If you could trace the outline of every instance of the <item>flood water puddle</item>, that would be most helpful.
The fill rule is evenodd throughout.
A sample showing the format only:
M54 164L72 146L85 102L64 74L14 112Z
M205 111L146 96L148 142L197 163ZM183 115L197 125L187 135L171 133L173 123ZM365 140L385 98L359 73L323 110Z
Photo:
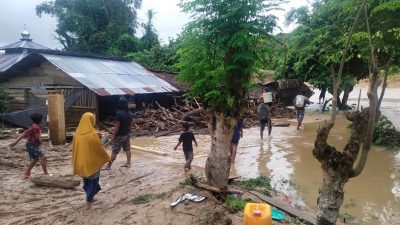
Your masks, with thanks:
M244 130L244 137L239 142L236 164L231 167L231 176L241 176L247 178L251 178L263 175L271 177L273 186L295 201L292 203L302 207L308 207L315 211L319 188L322 181L322 171L319 163L312 155L312 151L317 129L322 124L322 120L315 121L307 124L298 132L294 121L289 121L292 125L288 127L273 127L273 132L271 136L261 141L259 135L259 128L255 127ZM380 224L389 225L400 224L400 149L388 150L381 147L374 146L370 151L366 166L361 175L350 180L345 187L345 199L340 214L349 221L353 221L357 224L375 225ZM181 147L174 151L173 147L177 144L178 136L173 136L155 138L147 137L134 139L132 144L155 150L168 152L168 156L154 156L157 160L179 166L183 166L184 161ZM195 153L193 165L197 170L203 170L210 148L210 137L206 135L195 135L200 147L194 149ZM329 139L329 143L333 144L339 149L343 149L350 131L346 128L348 124L343 116L338 118L337 122Z

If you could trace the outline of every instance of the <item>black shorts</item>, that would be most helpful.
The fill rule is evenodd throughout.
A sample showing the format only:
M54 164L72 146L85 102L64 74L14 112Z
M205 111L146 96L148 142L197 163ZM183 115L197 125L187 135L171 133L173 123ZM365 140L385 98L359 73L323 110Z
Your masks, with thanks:
M239 141L240 140L232 139L231 144L233 144L238 145Z

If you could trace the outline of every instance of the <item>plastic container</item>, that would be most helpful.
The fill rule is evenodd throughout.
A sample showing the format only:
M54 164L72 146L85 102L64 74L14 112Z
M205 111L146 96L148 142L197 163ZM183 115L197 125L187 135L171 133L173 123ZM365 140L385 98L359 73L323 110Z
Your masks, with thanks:
M264 103L268 103L272 102L272 93L270 92L266 92L262 94L263 99Z
M243 219L243 225L271 225L272 223L271 210L271 206L268 204L251 203L247 203L244 210Z

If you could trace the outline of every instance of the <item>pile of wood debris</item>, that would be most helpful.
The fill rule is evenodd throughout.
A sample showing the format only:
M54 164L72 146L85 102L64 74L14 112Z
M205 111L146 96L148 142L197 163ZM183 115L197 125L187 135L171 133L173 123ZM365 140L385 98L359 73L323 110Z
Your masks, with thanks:
M158 105L159 109L148 109L135 113L133 122L132 131L133 136L147 136L154 135L158 137L182 132L182 126L185 122L191 125L191 129L196 133L208 133L208 120L206 111L198 104L195 106L191 105L181 106L174 106L168 109ZM100 122L100 128L110 131L113 124L112 120Z
M133 136L153 136L157 137L174 134L182 133L182 127L183 123L187 123L191 125L191 130L196 134L209 134L208 125L209 118L208 120L207 112L196 101L196 104L190 104L183 106L175 106L168 109L158 105L158 109L146 109L145 111L141 111L134 114L135 118L133 123L132 132ZM272 118L295 118L295 111L287 108L282 105L273 105L271 110ZM245 121L245 127L247 128L259 125L257 106L251 106L248 111ZM12 128L7 129L2 129L0 133L0 139L14 138L18 136L18 131L21 129ZM115 118L110 118L99 123L101 129L111 133L115 122ZM69 136L72 137L71 133L76 129L76 125L67 129L69 132Z
M209 134L208 125L209 118L208 120L207 112L198 104L194 105L188 106L178 106L168 109L161 106L157 109L149 109L135 114L135 118L133 123L132 132L133 136L153 136L158 137L167 135L176 134L182 132L182 127L183 123L189 123L191 126L191 130L196 134ZM272 118L295 118L295 111L291 109L286 108L282 105L273 105L271 110ZM247 128L259 125L258 112L257 113L258 107L253 105L249 110L245 120L245 127ZM110 131L113 124L112 120L100 122L100 127L108 131Z

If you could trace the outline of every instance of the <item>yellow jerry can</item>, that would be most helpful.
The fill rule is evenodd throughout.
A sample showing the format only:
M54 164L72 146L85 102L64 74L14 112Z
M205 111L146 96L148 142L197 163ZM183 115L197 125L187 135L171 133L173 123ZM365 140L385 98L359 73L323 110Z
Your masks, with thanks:
M271 225L272 223L271 210L271 206L268 204L251 203L247 203L245 206L243 217L243 225Z

